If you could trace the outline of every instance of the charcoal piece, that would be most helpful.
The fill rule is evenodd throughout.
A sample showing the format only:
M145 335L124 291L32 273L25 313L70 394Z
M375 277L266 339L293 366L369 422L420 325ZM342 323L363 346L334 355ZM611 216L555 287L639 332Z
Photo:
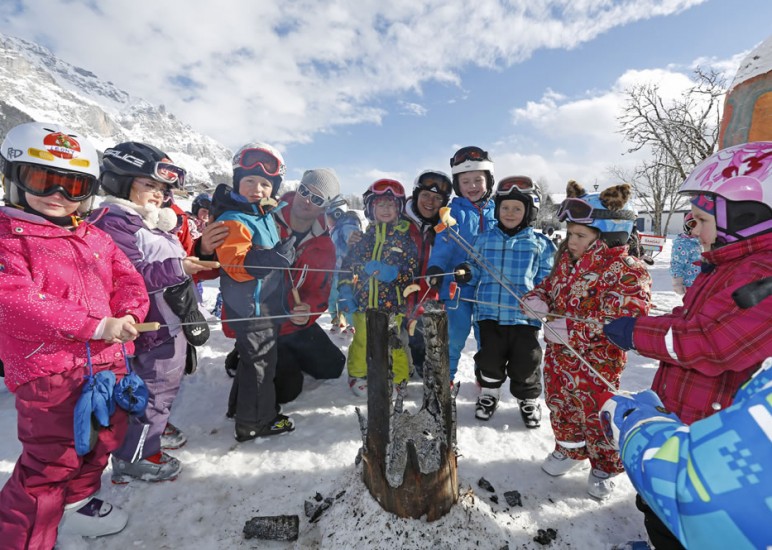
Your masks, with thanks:
M306 517L311 517L315 512L319 505L311 500L306 500L304 503L304 512Z
M243 532L246 539L256 538L266 540L289 541L297 541L299 533L299 517L296 515L280 515L278 516L262 516L254 517L246 522Z
M508 505L512 507L517 506L523 507L521 494L518 491L514 490L510 491L504 493L504 496Z
M491 502L498 504L499 500L498 501L498 496L494 494L495 495L491 495L490 498Z
M544 545L548 545L557 538L557 530L553 528L545 529L538 529L537 535L533 540L538 543Z
M323 512L329 508L333 504L333 499L329 498L325 498L323 502L319 504L317 508L312 515L309 520L310 523L315 523L321 516Z
M345 495L346 491L347 490L343 490L336 494L335 497L336 500L340 498L344 495Z
M314 498L317 502L321 502L322 501L324 497L319 493L317 492L314 497Z
M493 486L484 478L480 478L478 482L478 486L481 488L486 490L490 492L495 492L495 490Z

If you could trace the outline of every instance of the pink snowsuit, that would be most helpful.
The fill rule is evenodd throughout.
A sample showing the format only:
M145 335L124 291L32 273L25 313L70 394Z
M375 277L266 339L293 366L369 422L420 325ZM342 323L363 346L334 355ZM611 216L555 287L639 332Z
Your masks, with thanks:
M14 470L0 493L0 549L51 549L56 542L57 530L65 505L83 500L99 490L101 475L111 451L121 443L127 427L127 414L117 406L110 428L101 430L93 451L82 457L77 456L74 446L74 408L88 373L85 342L90 341L94 372L111 369L119 380L125 373L125 362L120 345L90 340L102 318L131 315L138 321L143 320L148 310L148 297L142 278L108 235L85 222L72 230L57 226L40 217L5 207L0 209L0 348L5 366L5 384L16 397L18 437L23 449ZM127 344L127 353L133 352L133 344Z

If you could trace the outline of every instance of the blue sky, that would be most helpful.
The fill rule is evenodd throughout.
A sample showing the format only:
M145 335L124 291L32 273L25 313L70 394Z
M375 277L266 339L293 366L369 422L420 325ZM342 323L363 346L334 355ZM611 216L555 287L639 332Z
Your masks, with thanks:
M134 95L165 106L179 118L234 149L249 140L273 143L284 152L290 178L298 178L304 169L323 166L335 168L346 192L362 192L376 177L395 176L409 187L417 173L430 167L449 171L448 160L458 146L476 144L492 152L498 177L519 173L545 181L553 192L561 192L569 178L604 187L610 183L609 166L632 167L637 158L625 154L616 119L626 87L643 82L658 82L665 94L676 94L687 86L694 66L715 67L732 77L741 59L772 32L772 3L768 0L499 0L396 0L386 3L375 0L276 0L246 1L170 0L160 3L96 3L92 1L18 0L0 6L0 29L7 34L39 42L66 61L89 70Z

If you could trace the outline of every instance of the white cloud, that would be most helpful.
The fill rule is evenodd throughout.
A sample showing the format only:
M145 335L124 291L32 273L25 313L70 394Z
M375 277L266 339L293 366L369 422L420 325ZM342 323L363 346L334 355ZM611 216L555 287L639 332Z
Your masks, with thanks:
M401 106L403 115L404 114L422 117L429 113L427 108L419 104L411 102L400 101L399 104Z
M0 6L0 18L4 32L48 45L60 58L83 67L139 97L167 107L197 129L233 146L258 136L273 143L309 142L317 132L324 132L342 124L379 123L387 113L375 102L411 90L420 94L422 86L435 81L460 86L460 72L470 66L505 67L528 58L538 48L572 48L616 26L659 15L677 13L704 0L626 0L612 4L606 0L532 2L525 0L478 0L472 9L463 0L395 0L386 4L375 0L332 0L328 2L264 0L257 2L190 0L169 0L152 4L141 3L45 0L26 0Z

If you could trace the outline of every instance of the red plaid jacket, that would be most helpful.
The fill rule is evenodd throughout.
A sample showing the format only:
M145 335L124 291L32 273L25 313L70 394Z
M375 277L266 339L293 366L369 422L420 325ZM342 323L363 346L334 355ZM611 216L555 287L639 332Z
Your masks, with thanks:
M736 390L759 366L764 359L772 355L772 302L769 298L752 308L740 309L730 297L735 290L746 284L772 275L772 234L766 234L735 243L703 254L704 261L715 266L711 271L700 274L684 296L684 306L675 308L671 314L655 317L640 317L636 323L633 336L636 350L642 355L660 360L660 366L651 386L667 407L689 425L729 405Z

